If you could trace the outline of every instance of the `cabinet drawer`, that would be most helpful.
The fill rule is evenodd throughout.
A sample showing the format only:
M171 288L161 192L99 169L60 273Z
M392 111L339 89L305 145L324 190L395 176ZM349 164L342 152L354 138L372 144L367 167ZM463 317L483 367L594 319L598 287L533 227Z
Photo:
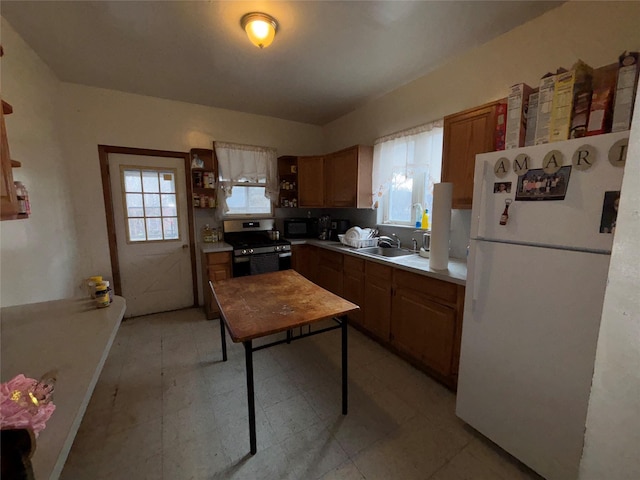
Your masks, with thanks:
M208 265L225 264L231 262L231 252L219 252L217 253L210 253L206 254L206 260Z
M394 272L394 283L397 288L404 288L413 290L438 300L454 305L456 304L457 296L457 288L456 284L413 273L408 272L396 269Z
M365 266L365 261L362 259L356 258L348 255L344 255L344 270L354 271L364 273Z

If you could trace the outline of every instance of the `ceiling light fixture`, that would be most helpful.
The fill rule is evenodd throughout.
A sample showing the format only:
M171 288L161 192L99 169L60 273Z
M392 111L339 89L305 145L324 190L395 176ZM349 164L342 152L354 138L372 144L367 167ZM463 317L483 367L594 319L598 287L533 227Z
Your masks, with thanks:
M241 26L246 32L248 37L253 44L262 49L269 46L273 42L278 26L277 20L268 14L257 12L252 12L244 15L241 20Z

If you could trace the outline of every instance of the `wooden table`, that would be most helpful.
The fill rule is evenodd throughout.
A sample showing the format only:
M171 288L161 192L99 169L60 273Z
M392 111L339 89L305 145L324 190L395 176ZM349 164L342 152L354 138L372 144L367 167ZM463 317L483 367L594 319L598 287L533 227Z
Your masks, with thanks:
M221 313L221 329L223 360L227 359L224 325L226 326L233 341L243 343L245 351L247 382L251 453L255 454L257 450L256 437L253 368L253 352L279 344L340 328L342 333L342 413L346 416L348 407L347 356L347 313L358 310L358 306L314 284L293 270L285 270L266 274L233 278L219 281L211 285ZM327 319L334 319L337 325L306 333L292 334L293 329L321 321ZM280 332L287 332L287 338L256 347L252 346L252 340Z
M56 409L38 438L32 462L35 478L55 480L59 477L90 399L123 317L127 305L123 297L115 296L112 304L107 308L97 309L94 299L68 299L1 308L0 312L1 352L1 381L5 382L21 373L28 377L37 379L49 371L55 370L57 377L53 399Z

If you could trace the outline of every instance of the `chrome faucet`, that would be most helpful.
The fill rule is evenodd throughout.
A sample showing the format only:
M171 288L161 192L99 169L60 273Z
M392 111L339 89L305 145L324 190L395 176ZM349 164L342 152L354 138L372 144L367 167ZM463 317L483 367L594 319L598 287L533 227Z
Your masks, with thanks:
M392 233L391 237L387 236L380 236L379 239L378 244L383 247L389 247L393 246L394 242L397 248L401 248L401 243L399 238L398 238L396 234Z

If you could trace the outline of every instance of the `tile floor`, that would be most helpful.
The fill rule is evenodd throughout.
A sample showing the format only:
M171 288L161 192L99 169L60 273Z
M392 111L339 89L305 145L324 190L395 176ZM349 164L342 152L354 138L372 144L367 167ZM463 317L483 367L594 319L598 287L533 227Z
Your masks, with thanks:
M454 415L455 395L357 331L349 330L349 359L350 399L348 416L341 416L340 357L339 329L254 353L258 453L253 457L249 453L246 383L243 346L229 342L229 362L222 363L218 321L206 321L201 310L192 309L129 319L122 324L93 395L62 474L62 480L149 479L181 480L186 479L348 479L512 480L541 478L465 425Z

